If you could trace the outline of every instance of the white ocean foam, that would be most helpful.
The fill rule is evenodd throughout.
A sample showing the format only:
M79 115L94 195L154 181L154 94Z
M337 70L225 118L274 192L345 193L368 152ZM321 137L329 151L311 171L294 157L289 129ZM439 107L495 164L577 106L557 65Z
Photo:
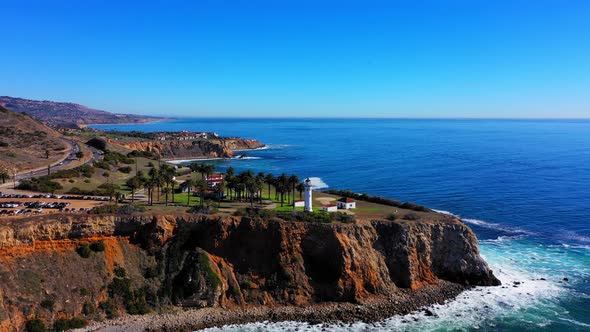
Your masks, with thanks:
M262 159L262 157L246 156L239 156L231 158L233 160L257 160Z
M247 149L241 149L231 150L234 152L252 151L261 150L265 150L270 148L269 145L265 145L265 146L257 148Z
M432 305L427 308L434 316L427 315L424 310L403 316L395 316L380 322L372 323L359 322L348 324L343 323L312 325L303 322L257 323L227 326L207 331L282 331L333 332L356 331L425 331L470 330L476 329L495 330L499 322L507 323L517 330L519 326L536 326L540 328L551 324L557 320L561 320L574 326L587 327L587 323L573 319L565 308L561 307L559 299L577 296L567 285L561 281L561 277L557 271L570 271L570 283L577 279L585 279L590 271L588 267L581 264L578 256L571 256L564 252L556 252L547 246L539 246L504 238L502 242L482 241L482 252L495 274L502 282L502 286L490 287L477 287L461 294L455 299L439 305Z
M166 162L177 165L180 164L188 163L198 161L204 161L221 160L228 159L226 158L194 158L192 159L181 159L169 160L165 160Z
M317 177L311 177L309 178L314 189L324 189L329 187L321 178Z
M448 211L443 210L439 210L433 209L433 211L437 212L442 214L449 215L456 217L462 220L463 222L487 228L494 229L510 233L528 234L531 235L535 233L529 231L518 228L511 227L495 223L487 222L482 220L471 218L462 218L461 216Z
M443 210L431 209L434 211L438 213L439 213L452 216L458 217L458 216L448 211Z

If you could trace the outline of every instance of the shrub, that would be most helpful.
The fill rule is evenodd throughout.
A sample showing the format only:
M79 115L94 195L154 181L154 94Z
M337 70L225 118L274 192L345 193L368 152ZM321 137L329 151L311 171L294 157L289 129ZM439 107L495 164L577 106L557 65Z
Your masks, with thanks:
M85 318L81 317L73 317L69 319L65 318L61 318L55 321L54 324L54 330L57 331L64 331L72 329L81 328L85 327L88 323L88 322Z
M85 302L82 309L82 313L87 316L94 314L95 310L95 306L88 302Z
M82 244L76 248L76 252L83 258L89 258L92 252L89 246L85 244Z
M25 190L40 192L45 192L54 193L55 191L63 188L59 183L52 181L47 177L43 176L45 177L41 177L21 180L19 185L17 187L18 189Z
M41 319L35 318L26 321L25 328L26 332L46 332L47 330L45 323Z
M145 269L144 273L144 277L147 279L149 279L154 278L158 276L158 268L157 266L153 266Z
M46 299L42 301L41 300L40 305L41 307L50 311L53 311L55 303L56 302L52 299Z
M403 219L408 220L418 220L420 217L415 213L410 213L406 214L403 218Z
M85 296L89 295L90 293L90 291L86 288L81 288L80 291L80 295Z
M105 246L104 241L100 240L100 241L95 242L90 245L90 249L95 252L102 252L105 250Z
M393 221L397 219L397 215L394 213L389 214L386 218L388 220Z
M118 168L118 169L120 172L128 174L131 173L132 169L131 167L127 166L123 167Z
M113 204L106 204L108 205L103 205L92 208L88 213L95 214L108 214L106 213L115 214L131 214L137 212L141 212L145 211L145 208L141 206L132 204L117 205Z
M142 151L134 150L126 155L128 156L126 157L138 157L151 158L155 158L156 156L153 152L147 151Z
M273 210L254 208L246 207L248 208L238 208L234 213L235 216L245 216L253 218L268 219L276 218L277 217L277 213Z
M105 314L108 319L112 319L116 317L117 317L117 309L115 304L111 299L107 299L99 304L99 308L104 311Z
M97 168L105 169L106 170L110 170L110 164L107 162L103 160L99 160L99 161L94 162L93 166Z
M118 266L115 270L115 276L108 286L108 293L111 298L120 298L122 301L128 314L144 314L150 311L147 302L147 298L153 298L156 296L150 293L147 288L142 288L135 291L131 290L131 280L125 277L126 273L124 269Z

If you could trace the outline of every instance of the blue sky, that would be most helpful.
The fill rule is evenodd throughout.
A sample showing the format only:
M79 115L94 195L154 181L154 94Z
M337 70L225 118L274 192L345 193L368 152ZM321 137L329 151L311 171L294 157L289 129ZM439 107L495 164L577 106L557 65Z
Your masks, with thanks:
M0 0L1 25L0 34L0 95L74 102L115 112L181 116L302 117L590 117L590 1L517 1L345 1L283 1L127 1L54 1Z

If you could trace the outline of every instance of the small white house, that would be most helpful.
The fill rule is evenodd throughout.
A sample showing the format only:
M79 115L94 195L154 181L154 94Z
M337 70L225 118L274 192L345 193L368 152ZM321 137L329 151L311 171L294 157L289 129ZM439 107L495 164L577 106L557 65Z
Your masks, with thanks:
M296 207L304 207L305 205L305 201L303 200L296 200L295 202L294 200L293 206Z
M336 212L338 208L339 207L335 204L330 204L328 205L324 205L322 206L322 210L326 212Z
M353 199L346 197L342 197L344 198L340 198L337 202L337 205L338 209L347 209L345 210L351 209L355 209L356 207L356 203Z

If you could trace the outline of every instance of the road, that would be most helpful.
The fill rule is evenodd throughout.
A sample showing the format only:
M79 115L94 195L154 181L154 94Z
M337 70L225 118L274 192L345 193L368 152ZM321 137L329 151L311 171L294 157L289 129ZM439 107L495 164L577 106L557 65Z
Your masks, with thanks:
M59 170L73 168L69 167L71 163L77 160L76 155L80 150L79 144L84 144L76 141L71 141L71 150L69 156L63 160L51 166L50 171L53 172ZM42 176L47 175L47 168L34 171L18 174L16 176L16 181L27 179L34 177ZM102 155L102 152L92 147L88 146L87 147L93 154L92 158L91 158L86 162L81 165L89 165L100 159Z

